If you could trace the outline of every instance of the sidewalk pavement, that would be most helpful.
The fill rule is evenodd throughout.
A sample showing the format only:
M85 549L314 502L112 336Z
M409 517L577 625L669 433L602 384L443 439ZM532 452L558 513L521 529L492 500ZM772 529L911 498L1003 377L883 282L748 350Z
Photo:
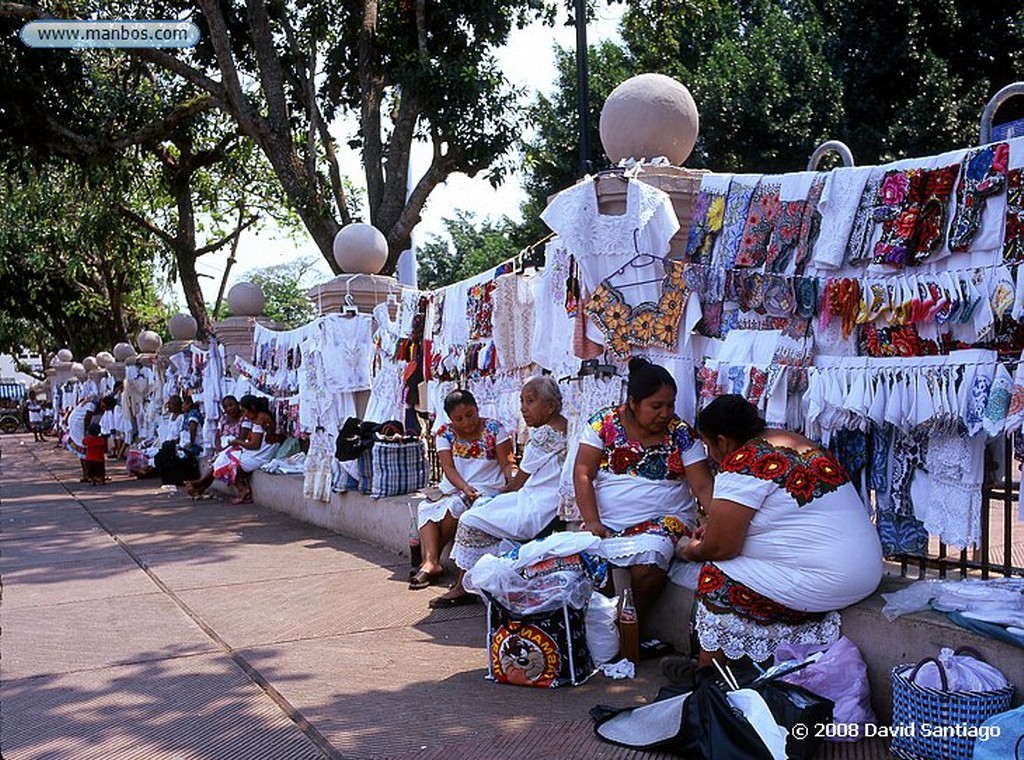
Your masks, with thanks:
M546 690L497 685L486 680L483 606L431 611L426 602L444 589L408 592L404 558L253 505L234 506L220 500L194 502L182 493L160 494L158 481L129 480L113 462L114 481L102 487L78 483L79 465L70 455L24 436L4 436L0 442L0 571L3 575L0 751L6 760L159 758L221 760L316 758L416 758L420 760L524 756L554 758L663 758L669 756L628 751L596 741L586 712L597 703L621 706L642 703L664 685L656 662L643 663L635 681L611 681L598 674L581 687ZM887 756L877 747L840 745L820 754L823 758Z

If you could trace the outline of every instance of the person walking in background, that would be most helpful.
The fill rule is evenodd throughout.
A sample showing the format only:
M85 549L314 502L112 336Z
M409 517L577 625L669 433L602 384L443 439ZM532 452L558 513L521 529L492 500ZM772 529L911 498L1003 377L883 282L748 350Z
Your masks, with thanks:
M34 437L34 442L45 442L44 417L42 405L38 402L36 390L29 391L26 407L28 426Z

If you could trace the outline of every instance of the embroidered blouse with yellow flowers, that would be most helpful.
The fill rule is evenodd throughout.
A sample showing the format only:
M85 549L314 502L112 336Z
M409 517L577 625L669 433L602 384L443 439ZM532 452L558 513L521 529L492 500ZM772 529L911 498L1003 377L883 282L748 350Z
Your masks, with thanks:
M483 417L483 432L480 438L473 440L461 438L450 424L441 425L436 431L436 447L438 451L451 450L457 471L467 483L483 493L496 491L505 484L505 478L497 458L496 447L511 438L498 421ZM439 485L442 492L446 494L454 493L457 489L445 476Z
M676 350L679 334L679 323L690 294L684 279L685 262L665 262L665 276L662 282L661 294L657 302L646 302L630 307L623 292L607 279L601 282L585 305L585 309L603 332L607 347L621 359L631 354L630 346L660 346L672 351Z
M621 420L622 407L609 407L593 415L581 433L580 444L600 449L603 453L594 482L594 488L602 523L610 530L618 532L647 521L669 516L676 517L689 527L695 526L696 504L684 474L684 468L707 459L703 444L693 429L677 417L670 422L663 443L645 446L635 439L630 439Z

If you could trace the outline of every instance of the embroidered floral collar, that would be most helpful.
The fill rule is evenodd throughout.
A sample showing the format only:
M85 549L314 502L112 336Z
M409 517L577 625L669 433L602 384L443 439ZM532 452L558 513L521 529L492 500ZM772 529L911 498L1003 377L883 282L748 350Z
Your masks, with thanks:
M788 447L778 446L764 439L754 438L723 459L721 471L751 476L761 480L772 481L789 493L801 507L820 497L833 492L849 481L847 474L831 454L821 449L800 452Z

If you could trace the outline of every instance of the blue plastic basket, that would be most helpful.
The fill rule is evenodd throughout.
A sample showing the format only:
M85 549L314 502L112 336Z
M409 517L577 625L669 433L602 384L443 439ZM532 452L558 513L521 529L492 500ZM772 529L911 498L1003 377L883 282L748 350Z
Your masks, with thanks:
M1009 709L1014 690L1012 683L996 691L954 691L935 689L917 685L914 680L920 667L927 662L935 662L945 685L946 681L945 670L936 658L927 658L916 664L897 665L891 672L893 695L893 740L890 748L893 755L904 760L971 760L978 727L992 716Z

